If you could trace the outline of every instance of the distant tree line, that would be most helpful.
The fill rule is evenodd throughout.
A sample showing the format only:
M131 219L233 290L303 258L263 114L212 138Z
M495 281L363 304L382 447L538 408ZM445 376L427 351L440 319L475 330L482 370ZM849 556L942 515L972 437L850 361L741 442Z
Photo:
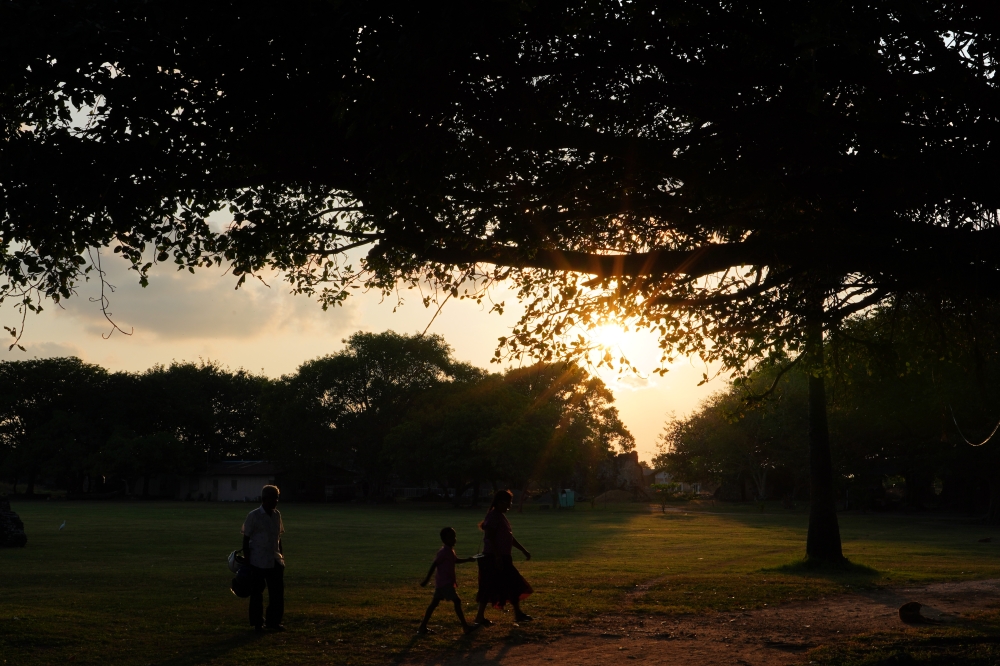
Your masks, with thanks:
M1000 522L1000 433L989 439L1000 420L1000 362L995 313L982 310L942 313L925 304L911 302L880 310L871 317L851 322L838 336L831 336L827 366L829 423L833 449L834 479L842 506L867 510L896 505L911 509L939 506L968 510L988 509L991 522ZM720 497L746 500L807 498L809 490L807 453L808 375L788 357L764 364L706 400L694 413L667 421L654 465L681 480L714 484Z
M261 449L259 403L269 380L242 370L232 372L212 363L180 363L154 367L142 373L112 372L76 358L51 358L0 363L0 467L4 481L26 484L26 494L33 494L38 483L76 493L122 490L137 494L148 494L150 477L166 474L191 474L203 470L207 462L225 457L257 456Z
M156 366L143 372L113 372L73 357L0 362L0 478L33 494L40 483L76 494L116 492L149 496L151 478L203 474L211 463L229 459L263 459L277 462L289 497L320 499L329 486L356 488L360 494L373 499L388 496L393 485L430 485L462 491L485 484L537 489L569 487L600 490L603 471L614 454L633 450L635 441L618 416L610 389L583 369L571 363L540 364L495 374L455 360L449 347L441 336L359 333L351 335L342 351L306 362L293 373L276 379L207 362Z

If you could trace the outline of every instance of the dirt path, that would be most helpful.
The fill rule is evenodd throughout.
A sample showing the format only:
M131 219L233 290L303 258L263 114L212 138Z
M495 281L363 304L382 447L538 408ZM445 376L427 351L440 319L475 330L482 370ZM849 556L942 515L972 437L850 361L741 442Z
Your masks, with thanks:
M847 636L880 631L917 632L922 628L905 625L898 618L898 607L909 600L924 603L923 616L943 622L955 621L962 615L1000 604L1000 579L991 580L936 584L926 587L840 595L809 602L798 602L759 610L696 616L682 616L666 620L629 614L601 617L563 637L545 643L499 644L488 647L479 646L464 654L447 658L402 663L447 666L462 664L508 664L522 666L542 664L568 664L583 666L605 666L630 660L652 664L683 663L687 666L712 666L718 664L737 664L751 666L781 666L805 663L803 652L820 645L834 643ZM635 594L642 595L648 585L639 588Z

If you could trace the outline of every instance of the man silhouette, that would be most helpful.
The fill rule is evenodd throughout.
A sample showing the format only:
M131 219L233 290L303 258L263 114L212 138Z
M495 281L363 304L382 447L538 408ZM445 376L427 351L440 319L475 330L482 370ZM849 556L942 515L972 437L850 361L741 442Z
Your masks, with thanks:
M268 590L268 604L266 614L266 629L283 632L282 618L283 614L283 580L284 564L281 537L284 531L280 513L276 508L280 492L276 486L266 484L261 491L261 506L249 512L241 530L243 537L243 550L248 565L252 568L256 583L250 597L249 620L254 629L259 632L264 630L263 594L264 582Z

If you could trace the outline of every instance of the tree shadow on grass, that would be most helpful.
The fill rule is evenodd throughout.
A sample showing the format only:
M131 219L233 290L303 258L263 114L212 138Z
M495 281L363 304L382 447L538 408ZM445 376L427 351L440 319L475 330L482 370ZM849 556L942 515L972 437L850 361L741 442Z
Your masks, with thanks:
M881 573L877 570L868 566L851 562L845 558L842 562L834 562L803 559L775 567L765 568L761 571L772 573L779 573L798 576L818 577L838 582L846 582L869 583L880 577Z
M248 633L241 635L233 636L227 639L215 643L198 646L184 654L174 656L163 661L155 662L157 666L193 666L197 664L203 664L216 658L221 657L249 643L259 640L264 637L256 634Z
M682 513L674 511L669 510L664 513L653 512L653 516L661 520L674 521L691 521L695 520L699 517L692 513Z

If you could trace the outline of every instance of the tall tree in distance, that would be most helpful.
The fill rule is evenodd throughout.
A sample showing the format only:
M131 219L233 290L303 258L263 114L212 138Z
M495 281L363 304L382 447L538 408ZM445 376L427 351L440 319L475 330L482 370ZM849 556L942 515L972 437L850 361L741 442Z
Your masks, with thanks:
M88 455L95 449L108 424L106 419L94 416L106 414L102 400L109 381L109 373L99 366L85 363L76 358L53 358L0 363L0 443L6 456L4 462L16 490L18 479L26 482L26 494L33 495L36 482L42 473L56 473L71 480L76 488L88 472L85 466Z
M906 479L906 503L919 509L932 493L931 487L935 475L941 478L945 500L981 481L987 481L990 499L988 522L1000 523L1000 474L996 473L1000 459L1000 439L996 438L1000 416L997 375L1000 370L1000 312L994 304L939 303L920 297L909 297L873 311L866 319L850 322L831 344L832 362L841 369L841 381L834 384L832 421L849 455L864 450L869 460L886 459L897 461L898 473Z
M696 411L686 417L669 419L658 441L659 454L653 458L653 467L667 471L680 481L706 483L723 487L724 498L755 499L764 500L771 496L779 475L784 478L785 492L795 495L799 478L808 476L808 455L801 445L807 430L808 377L800 372L791 372L778 376L776 368L757 367L754 372L704 400ZM765 399L753 400L771 386L775 387ZM746 493L747 480L754 490L751 496ZM738 491L738 495L727 496L730 489Z
M572 480L587 486L596 478L612 453L633 451L635 442L613 405L614 396L604 383L576 364L560 362L511 369L502 374L483 377L474 382L456 382L423 395L402 423L390 432L388 446L394 449L398 472L419 475L462 490L471 485L478 490L481 481L497 482L504 479L514 488L525 492L542 488L557 492Z
M490 444L499 468L505 472L504 477L518 480L524 488L533 485L551 488L554 493L563 488L568 480L576 478L589 485L600 472L601 465L607 461L609 454L633 451L636 442L620 418L611 392L602 380L589 374L585 369L575 363L557 362L512 369L505 373L504 382L526 402L526 408L518 418L505 424L494 433Z
M149 479L163 469L192 474L198 473L208 464L226 458L258 458L261 452L259 438L259 400L268 380L242 369L231 371L213 362L174 362L167 366L156 365L141 373L115 373L109 382L107 401L115 405L116 417L110 427L112 435L103 459L108 466L104 472L119 474L134 483L142 481L142 494L148 494Z
M273 396L278 398L266 426L272 451L301 467L340 460L356 468L364 477L365 495L381 496L393 467L392 451L384 446L386 436L402 419L421 394L448 382L474 380L482 376L482 371L453 359L450 346L438 335L406 335L389 331L381 333L357 332L345 340L345 348L337 353L305 362L294 374L282 378ZM288 451L286 446L303 446L302 451Z
M477 502L480 485L488 481L497 490L497 484L503 477L490 445L497 429L518 419L527 406L525 398L511 390L499 375L490 375L474 381L453 382L425 392L418 396L403 420L389 432L386 441L398 475L408 479L434 480L441 488L455 488L454 502L459 505L466 490L471 486L474 491L473 502Z
M87 249L109 247L132 263L143 283L154 262L172 262L181 270L228 263L239 281L268 266L284 272L296 290L334 306L359 282L392 293L398 282L435 282L442 294L477 297L497 279L513 280L527 306L521 326L504 342L506 351L550 360L586 352L586 328L614 320L659 333L665 361L693 353L738 371L773 355L801 356L811 375L809 444L813 484L807 556L823 561L843 558L831 494L823 343L847 316L913 292L939 300L995 299L1000 275L995 178L1000 110L995 80L997 10L991 3L944 0L773 2L755 5L701 1L559 2L328 3L305 0L274 9L261 3L61 2L57 10L37 0L0 6L0 167L4 296L30 311L42 296L65 299L93 269ZM217 234L205 219L221 209L232 223Z

